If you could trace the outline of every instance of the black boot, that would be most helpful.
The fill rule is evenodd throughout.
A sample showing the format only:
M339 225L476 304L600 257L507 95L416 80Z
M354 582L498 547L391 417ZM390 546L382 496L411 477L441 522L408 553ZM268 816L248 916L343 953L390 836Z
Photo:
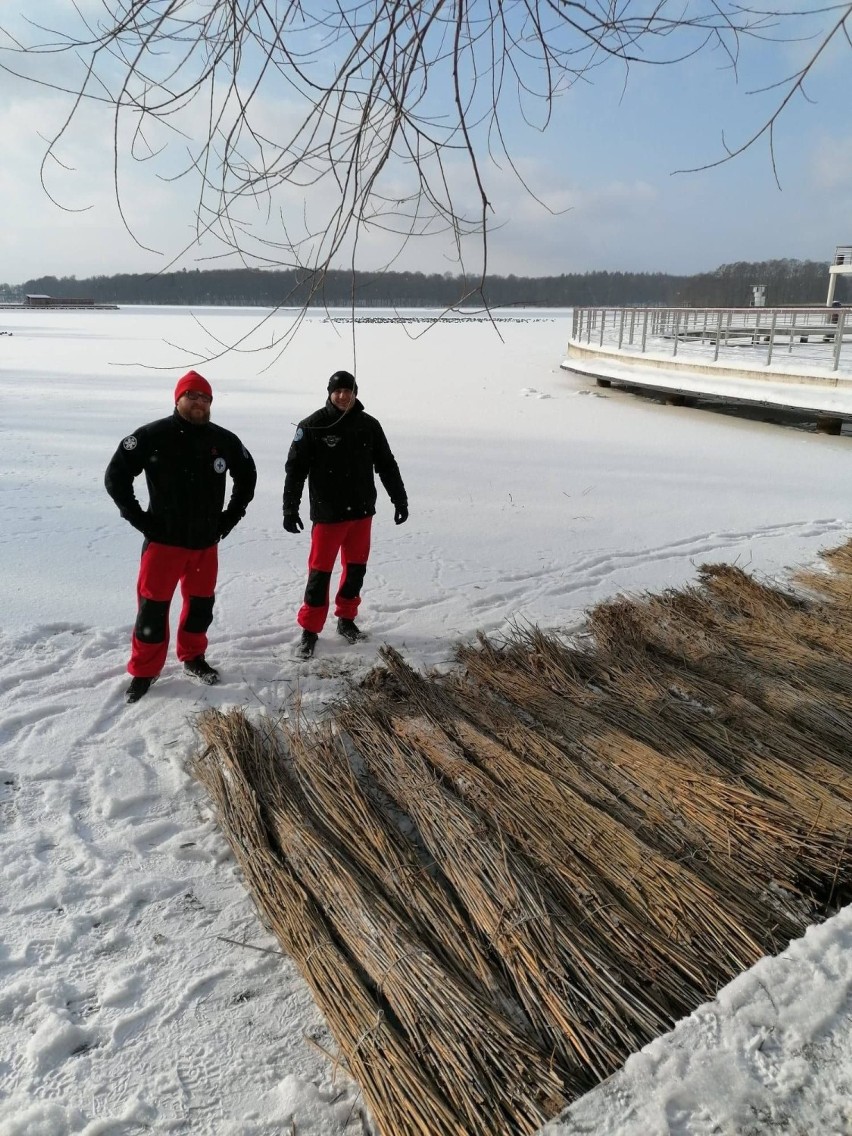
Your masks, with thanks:
M125 697L126 703L131 704L140 700L149 690L151 686L156 681L158 676L148 677L142 677L134 676L130 684L125 693Z
M337 632L349 642L353 644L358 641L367 638L366 634L359 629L353 620L339 617L337 623Z
M206 661L204 655L199 655L192 659L188 660L184 663L184 673L205 685L213 685L219 683L219 672L209 665Z
M315 648L318 638L318 634L307 630L303 630L301 637L296 647L295 652L296 658L307 660L313 657Z

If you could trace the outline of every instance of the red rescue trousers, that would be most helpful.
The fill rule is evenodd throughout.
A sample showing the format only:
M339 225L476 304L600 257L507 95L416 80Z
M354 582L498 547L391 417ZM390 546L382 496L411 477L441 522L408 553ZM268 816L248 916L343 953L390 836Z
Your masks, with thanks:
M309 573L303 604L298 613L297 622L304 629L318 633L322 630L328 614L331 577L339 551L342 571L335 601L335 615L350 620L355 618L360 604L360 595L370 549L372 516L356 520L333 523L314 523L312 528L311 547L308 565Z
M127 670L134 677L156 677L165 664L169 640L169 609L176 587L180 583L183 602L176 638L176 651L179 661L185 661L205 653L208 644L207 631L212 620L218 565L218 545L194 550L149 541L143 548L137 584L138 614L132 637L132 648Z

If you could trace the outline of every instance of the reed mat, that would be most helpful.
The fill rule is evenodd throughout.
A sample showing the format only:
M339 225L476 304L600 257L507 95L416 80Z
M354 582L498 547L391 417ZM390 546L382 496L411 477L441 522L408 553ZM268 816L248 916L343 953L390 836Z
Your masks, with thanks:
M848 900L852 883L847 849L852 824L852 542L824 554L825 568L796 574L791 587L762 582L729 565L703 565L693 586L656 595L614 598L592 610L580 645L538 628L516 628L505 637L460 645L449 673L418 673L389 645L365 681L349 687L322 721L250 719L244 711L205 711L196 723L202 743L191 767L211 800L262 919L300 968L340 1048L334 1057L364 1092L364 1128L381 1136L521 1136L529 1134L764 955L777 952Z

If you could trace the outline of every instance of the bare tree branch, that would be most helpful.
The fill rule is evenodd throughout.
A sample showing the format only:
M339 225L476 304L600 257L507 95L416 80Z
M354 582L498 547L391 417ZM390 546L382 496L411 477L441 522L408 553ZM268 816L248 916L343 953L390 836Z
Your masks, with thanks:
M776 85L779 103L758 131L699 170L736 158L766 136L776 177L774 135L781 117L833 42L852 46L852 2L798 10L764 9L746 0L322 0L103 0L98 10L79 1L65 27L53 30L30 20L31 42L0 25L0 68L69 95L69 112L46 148L41 181L53 201L44 173L91 103L112 107L113 182L119 213L128 231L144 247L129 218L122 181L123 160L155 162L164 181L191 180L195 190L194 226L183 248L167 250L170 265L203 245L205 258L236 255L247 265L296 268L314 297L320 297L327 270L358 255L377 236L395 239L386 267L416 239L444 235L451 260L462 272L470 237L478 238L477 281L468 294L483 290L493 212L488 188L492 169L504 166L536 197L509 146L506 116L518 112L530 129L546 130L557 98L613 60L625 69L678 62L716 48L736 74L743 40L803 40L811 47L802 67ZM57 56L80 67L78 80L66 82L43 66Z

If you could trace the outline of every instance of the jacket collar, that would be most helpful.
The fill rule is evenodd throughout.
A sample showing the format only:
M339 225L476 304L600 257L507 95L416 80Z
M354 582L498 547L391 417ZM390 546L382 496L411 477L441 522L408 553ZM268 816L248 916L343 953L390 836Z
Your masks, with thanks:
M175 407L172 416L172 423L179 429L197 435L210 428L211 423L209 420L205 423L195 424L183 418Z
M325 404L325 409L332 421L336 421L346 416L350 416L353 414L363 412L364 408L360 400L356 398L355 401L347 411L341 411L333 404L329 395Z

